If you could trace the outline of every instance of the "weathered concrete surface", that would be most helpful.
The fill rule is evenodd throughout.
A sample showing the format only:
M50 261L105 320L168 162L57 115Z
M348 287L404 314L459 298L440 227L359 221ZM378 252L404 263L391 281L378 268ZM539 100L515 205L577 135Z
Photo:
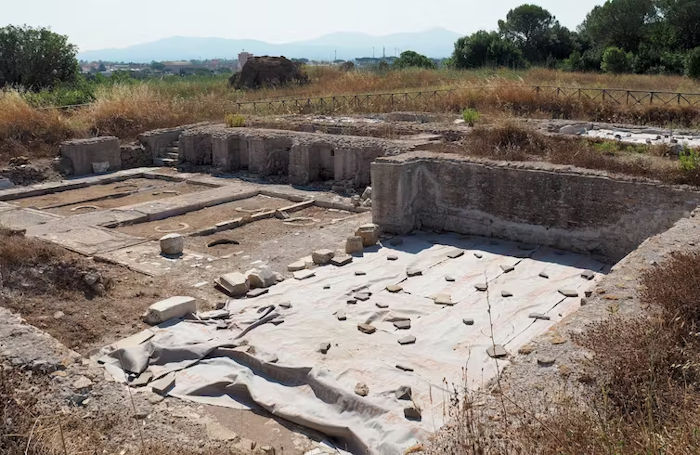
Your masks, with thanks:
M102 136L93 138L72 140L64 142L60 145L60 152L63 157L68 159L71 165L72 174L78 176L82 175L93 174L93 163L101 163L105 162L109 163L109 171L116 171L121 169L121 153L119 139L113 136Z
M639 179L612 178L603 173L578 170L567 167L543 164L511 164L488 161L478 161L464 157L426 152L415 152L393 157L380 158L372 166L373 194L373 221L389 232L405 233L419 227L497 237L601 255L613 261L618 261L650 236L665 231L679 219L686 216L700 204L700 192L686 187L676 187Z
M180 139L181 154L186 162L197 165L212 165L225 172L246 169L261 176L274 175L288 175L290 183L301 185L316 181L333 180L351 180L357 187L370 184L370 164L377 157L396 154L410 150L412 145L406 142L368 137L337 136L314 133L248 128L228 128L222 125L194 128L183 133Z

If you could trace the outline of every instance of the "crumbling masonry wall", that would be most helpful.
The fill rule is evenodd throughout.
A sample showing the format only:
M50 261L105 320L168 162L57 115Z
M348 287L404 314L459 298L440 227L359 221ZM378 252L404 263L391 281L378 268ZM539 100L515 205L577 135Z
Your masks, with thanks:
M439 229L461 233L498 237L599 255L616 262L634 249L647 238L668 229L679 219L686 216L700 204L700 192L684 187L675 187L648 181L610 178L601 173L578 171L555 165L543 165L539 168L495 162L474 161L454 155L414 152L398 156L381 158L372 164L373 202L373 220L387 232L406 233L416 228Z
M249 128L228 128L222 125L217 125L185 130L180 137L181 154L185 162L197 165L212 165L224 172L246 170L261 175L288 175L291 184L304 185L315 181L336 180L352 180L357 187L370 185L370 165L377 157L402 153L410 149L406 143L376 138L328 135L324 134Z

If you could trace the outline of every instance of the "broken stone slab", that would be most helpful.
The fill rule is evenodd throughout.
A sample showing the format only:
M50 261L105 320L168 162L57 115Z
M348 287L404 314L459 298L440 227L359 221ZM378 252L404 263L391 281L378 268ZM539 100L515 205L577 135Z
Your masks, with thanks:
M403 364L397 364L395 365L397 369L408 372L413 372L414 370L413 368L407 365Z
M397 293L403 290L403 287L400 285L387 285L386 288L387 291L391 293Z
M380 228L375 224L371 223L360 226L356 231L355 236L361 237L362 241L364 247L369 247L374 245L378 242L380 233Z
M147 385L151 381L153 377L153 373L150 371L144 371L131 381L129 385L133 387L142 387Z
M528 317L532 319L539 320L548 320L552 319L547 315L542 313L530 313Z
M371 199L372 195L372 188L373 187L370 186L366 187L361 196L361 198L363 201L369 199Z
M507 356L507 352L503 346L501 345L492 345L487 348L487 355L488 355L493 358L501 358Z
M414 420L418 421L422 420L422 416L420 408L419 408L415 406L410 406L405 408L404 409L404 415L407 420Z
M446 256L451 259L455 259L460 257L464 255L464 250L458 248L454 248L447 252Z
M167 395L169 392L175 385L175 373L170 373L150 383L151 389L153 392L163 396Z
M289 264L286 269L290 272L295 272L303 270L306 268L306 262L302 260L300 260Z
M344 311L341 310L336 313L336 318L340 321L345 321L347 318L345 311Z
M361 254L364 250L363 239L359 236L349 236L346 240L345 252L350 255Z
M301 270L293 273L294 278L301 281L312 277L316 274L313 270Z
M501 296L505 298L512 297L513 295L510 291L504 290L501 291Z
M399 339L398 342L401 345L405 345L414 344L416 341L416 337L412 335L408 335L404 337Z
M366 334L371 334L375 333L376 329L375 327L370 324L364 323L360 323L357 327L359 331L360 331Z
M548 273L547 273L543 271L539 273L539 277L546 279L549 279L549 277Z
M177 256L183 253L184 247L184 237L180 234L172 233L161 237L159 241L160 245L161 253L167 256Z
M474 319L472 318L463 318L462 322L466 325L470 326L473 325L474 325Z
M260 296L269 292L269 289L263 288L257 288L249 291L246 295L247 298L256 298Z
M215 310L197 313L197 317L202 320L208 320L225 319L230 316L230 311L223 309Z
M357 276L365 276L366 274L366 272L361 270L357 270L359 271L355 271L354 274Z
M327 342L326 342L319 344L319 352L323 354L327 354L331 347L331 344Z
M579 296L578 291L570 289L559 289L559 291L558 292L566 297L577 297Z
M312 259L315 265L324 265L328 264L335 255L335 252L329 249L320 249L322 250L317 250L312 253Z
M447 282L454 282L456 281L454 277L450 275L447 275L444 277Z
M387 260L390 261L397 261L399 259L397 255L395 254L390 254L387 256Z
M485 283L478 283L475 285L475 289L478 291L483 292L487 291L488 287L489 286Z
M280 307L284 309L288 309L292 308L292 304L289 302L281 302L283 303L279 303L279 307Z
M448 294L443 293L435 295L433 299L435 304L442 305L452 306L455 303L451 300L451 296Z
M406 319L404 320L398 320L393 322L393 324L397 330L407 330L411 328L411 323L410 319Z
M383 309L385 309L389 307L389 305L385 303L381 302L376 302L375 304L378 308Z
M406 273L408 277L410 277L422 275L422 269L414 266L412 266L407 268Z
M359 292L355 294L354 298L357 300L362 301L366 301L370 299L371 295L371 293L367 292Z
M353 257L349 255L345 254L341 255L335 256L331 259L330 264L340 267L349 264L353 261Z
M239 272L231 272L220 277L216 282L226 293L233 297L240 297L245 295L250 288L250 286L246 276Z
M144 319L146 323L153 325L159 324L168 320L176 318L180 318L192 313L196 312L196 301L193 297L185 296L175 296L155 303L150 306L147 311Z
M508 273L512 272L515 268L514 266L510 265L501 265L500 267L504 273Z
M362 397L366 397L369 393L369 388L366 384L362 383L357 383L354 389L354 392L358 395Z
M412 390L410 386L401 386L395 391L395 395L398 400L411 400L412 398Z
M594 279L595 278L595 274L594 272L589 270L586 270L581 273L581 277L589 281Z
M476 253L475 251L474 256L478 259L479 259L483 258L483 254L479 253Z

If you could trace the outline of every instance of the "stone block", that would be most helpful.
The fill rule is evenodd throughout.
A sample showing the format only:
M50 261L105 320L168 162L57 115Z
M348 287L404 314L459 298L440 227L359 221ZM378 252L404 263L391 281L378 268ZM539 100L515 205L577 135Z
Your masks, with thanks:
M356 232L355 235L362 238L363 246L366 247L373 246L378 242L379 238L380 231L379 227L375 224L370 223L365 225L360 226Z
M181 234L172 233L161 237L159 241L162 254L170 256L176 256L182 254L184 247L184 238Z
M220 277L216 282L226 293L234 297L239 297L245 295L248 291L250 286L246 276L239 272L231 272Z
M358 236L352 236L347 238L345 250L347 254L359 254L363 252L364 248L364 244L362 237Z
M60 153L70 164L71 173L76 176L92 174L94 172L92 164L107 163L107 171L116 171L121 169L121 151L118 137L108 136L102 136L93 138L72 140L63 142L60 146Z
M244 274L247 278L251 289L260 288L267 288L277 283L277 277L274 271L267 265L257 260L253 265L255 267L245 272Z
M320 249L322 250L317 250L312 253L312 259L315 264L320 265L324 265L328 264L335 255L334 251L327 249Z
M145 322L153 325L161 323L171 319L184 317L188 314L196 312L196 301L194 298L186 296L176 296L154 303L148 308L145 319Z

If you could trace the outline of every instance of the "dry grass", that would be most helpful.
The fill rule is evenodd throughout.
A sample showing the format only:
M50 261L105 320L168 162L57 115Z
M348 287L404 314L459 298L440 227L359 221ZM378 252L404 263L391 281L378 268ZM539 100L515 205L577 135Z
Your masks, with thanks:
M488 126L476 127L465 142L464 153L470 155L510 161L545 161L557 164L569 165L619 174L642 177L659 180L666 183L700 185L700 169L683 170L678 162L664 157L668 152L668 148L663 146L628 145L611 141L580 139L545 135L514 121L507 120Z
M697 108L669 105L628 106L535 93L531 88L532 84L580 87L615 87L693 92L700 92L698 84L691 79L677 76L606 75L591 73L568 73L537 68L525 71L493 70L488 69L468 71L409 69L384 73L365 71L345 71L329 67L309 67L310 84L252 91L236 91L228 87L226 77L172 78L98 87L95 95L96 101L91 107L64 111L40 110L29 105L20 92L9 90L0 93L0 161L22 154L37 157L56 155L58 143L66 138L112 134L127 140L148 129L212 120L223 121L225 114L237 112L237 102L265 99L422 90L455 87L456 91L446 95L408 100L401 97L366 100L359 104L351 101L341 101L333 105L307 107L290 105L272 110L258 109L258 113L316 113L331 114L385 112L395 110L408 110L459 113L468 106L493 115L550 118L566 118L665 125L700 126L700 112ZM247 105L244 114L253 108Z
M14 309L21 303L15 294L44 294L68 298L78 293L88 298L104 292L112 286L111 280L104 278L91 266L84 261L70 257L64 249L49 243L37 239L24 237L23 231L12 231L0 228L0 275L2 282L0 293L0 302L4 302L9 308ZM95 276L97 282L88 282L84 278L87 273Z
M49 406L37 391L48 391L51 386L51 378L37 373L26 375L14 369L7 370L0 368L0 455L54 455L121 453L145 455L168 455L173 454L192 455L239 454L237 450L215 449L193 449L184 447L176 441L169 443L145 441L143 446L137 441L133 440L124 445L114 441L117 432L132 428L140 423L127 415L106 408L97 415L78 408L69 408L59 412ZM125 446L133 446L130 451Z

